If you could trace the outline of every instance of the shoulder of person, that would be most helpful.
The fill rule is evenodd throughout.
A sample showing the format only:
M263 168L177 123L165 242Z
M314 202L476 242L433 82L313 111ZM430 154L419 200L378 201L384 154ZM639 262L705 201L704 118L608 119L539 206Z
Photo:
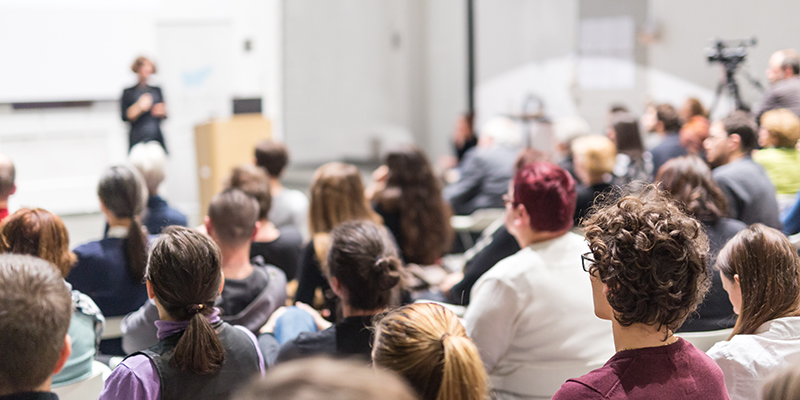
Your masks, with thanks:
M80 260L85 260L98 258L102 258L104 253L104 247L101 240L89 242L81 245L72 250Z
M565 382L558 391L552 398L554 400L572 400L595 399L602 399L606 397L594 388L578 380L582 378L578 378L576 379L571 379Z

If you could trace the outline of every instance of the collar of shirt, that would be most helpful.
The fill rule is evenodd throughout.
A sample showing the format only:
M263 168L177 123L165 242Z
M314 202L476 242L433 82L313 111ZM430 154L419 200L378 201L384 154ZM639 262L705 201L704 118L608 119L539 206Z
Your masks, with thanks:
M128 234L128 229L127 227L119 226L112 226L114 227L109 227L108 231L106 235L107 238L127 238Z
M159 340L163 340L172 335L186 329L190 322L189 320L183 321L169 321L159 320L154 322L157 329L157 336ZM220 310L216 307L213 313L206 317L209 323L213 324L221 320L220 315Z

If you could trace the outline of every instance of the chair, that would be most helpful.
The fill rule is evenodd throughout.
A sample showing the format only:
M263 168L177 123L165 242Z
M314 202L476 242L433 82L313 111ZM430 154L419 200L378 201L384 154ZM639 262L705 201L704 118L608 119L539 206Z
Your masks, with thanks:
M102 340L111 339L122 338L123 334L121 330L121 326L124 316L119 316L115 317L110 317L106 318L103 331L101 337Z
M551 399L554 394L561 388L561 385L569 379L580 377L604 365L604 360L581 365L569 362L559 363L561 362L547 363L535 366L528 365L520 367L526 371L524 375L530 377L530 379L514 382L508 381L504 381L502 385L505 389L513 393L525 393L533 399Z
M726 340L732 334L733 328L728 329L700 332L688 332L676 333L676 336L683 338L700 350L704 352L708 351L712 346L718 342Z
M60 400L94 400L98 399L100 394L103 389L105 380L111 374L111 369L101 362L93 361L92 374L86 379L72 384L50 389L57 394Z
M459 236L464 244L465 249L474 246L474 241L470 233L480 233L498 219L503 216L505 209L480 209L467 216L451 216L451 225L454 230Z

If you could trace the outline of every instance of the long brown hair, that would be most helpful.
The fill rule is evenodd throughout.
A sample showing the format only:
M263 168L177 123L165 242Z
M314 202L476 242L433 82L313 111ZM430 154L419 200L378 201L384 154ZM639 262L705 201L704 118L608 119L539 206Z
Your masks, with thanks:
M375 194L375 202L390 212L399 211L401 235L397 238L406 262L427 265L435 263L452 245L453 232L450 222L451 212L449 204L443 199L440 185L425 154L416 146L404 146L391 151L386 155L385 164L389 171L385 188Z
M710 169L704 161L696 156L682 156L671 160L662 166L655 180L661 182L660 187L670 193L674 199L682 203L685 207L694 217L703 222L714 223L727 215L727 201L725 196L714 179Z
M358 169L353 165L336 162L332 162L319 167L315 173L311 185L309 215L310 229L313 234L328 233L335 227L344 222L352 220L368 220L378 223L382 223L382 219L372 210L365 196L365 188Z
M374 364L394 371L409 381L422 400L483 400L487 393L488 379L476 346L467 336L464 327L451 311L439 305L430 303L417 303L394 310L383 317L375 326L376 333L372 356Z
M35 256L50 262L57 266L62 276L66 278L76 260L76 255L69 250L69 236L66 227L58 216L43 209L29 209L23 208L6 218L0 228L0 252L7 252L15 254L26 254Z
M101 178L98 187L98 195L103 205L118 218L130 219L130 224L126 241L127 248L128 273L134 281L141 281L144 277L146 265L146 247L147 239L141 225L140 218L147 200L146 184L142 176L134 167L122 166L113 166L107 170Z
M151 283L156 298L174 320L181 321L189 321L189 325L176 345L171 362L177 367L198 374L209 374L218 371L224 362L225 352L216 332L206 318L214 312L214 303L219 294L222 278L221 268L222 260L219 248L209 237L188 228L173 226L167 228L155 241L150 254L147 272L147 278Z
M717 257L716 266L729 281L734 282L734 275L738 275L740 284L742 305L731 337L738 334L753 334L762 324L777 318L800 315L800 258L797 251L783 234L779 231L759 223L753 225L734 236L722 249Z

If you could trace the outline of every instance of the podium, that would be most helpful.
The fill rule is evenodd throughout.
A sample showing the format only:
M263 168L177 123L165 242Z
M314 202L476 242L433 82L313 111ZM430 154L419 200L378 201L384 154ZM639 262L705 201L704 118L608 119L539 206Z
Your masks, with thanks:
M234 167L248 163L253 163L255 146L258 142L271 137L271 123L260 114L241 114L233 116L230 120L223 121L215 120L195 126L195 141L197 157L200 203L202 208L200 214L206 215L211 198L222 190L224 182Z

